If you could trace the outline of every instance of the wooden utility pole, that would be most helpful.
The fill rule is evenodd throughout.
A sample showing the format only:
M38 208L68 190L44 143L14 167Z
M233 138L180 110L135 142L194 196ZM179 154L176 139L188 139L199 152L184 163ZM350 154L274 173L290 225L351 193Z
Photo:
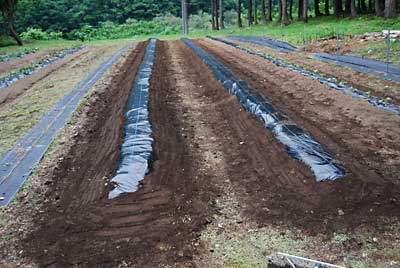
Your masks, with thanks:
M182 16L182 25L183 33L184 35L188 35L189 33L188 14L188 11L187 0L181 0Z
M308 21L308 0L303 0L303 20L306 24Z

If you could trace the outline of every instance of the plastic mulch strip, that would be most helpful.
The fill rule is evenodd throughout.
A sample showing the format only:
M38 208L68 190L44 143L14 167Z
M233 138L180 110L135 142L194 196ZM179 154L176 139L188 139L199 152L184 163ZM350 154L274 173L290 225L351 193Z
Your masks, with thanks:
M115 186L108 196L111 199L119 196L124 193L133 192L137 191L140 181L142 181L148 172L153 153L152 146L153 141L151 124L149 118L149 91L151 74L155 56L156 44L156 39L151 39L146 49L145 55L135 80L133 88L131 91L125 115L126 120L124 130L124 140L121 146L121 155L119 165L112 180Z
M349 68L353 70L375 76L380 78L398 83L400 83L400 66L376 60L361 57L345 55L322 53L316 53L313 58L329 63L338 65ZM295 51L297 48L285 42L257 36L226 36L230 39L242 42L244 42L261 46L265 46L281 52L288 53Z
M297 50L297 48L285 42L280 41L272 39L262 38L264 37L252 36L239 36L229 35L231 36L226 36L230 39L238 41L264 46L266 46L284 53L288 53L293 52Z
M122 54L132 44L128 44L127 46L119 50L105 61L97 68L92 72L68 94L54 106L52 110L48 112L36 126L32 129L19 141L14 146L4 157L0 158L0 207L9 204L25 181L30 175L37 164L41 159L55 138L60 129L62 129L79 103L85 95L105 73L113 64L115 64Z
M352 56L338 55L323 53L318 53L313 56L322 61L346 67L361 72L373 75L377 77L395 82L400 83L400 66L395 65L391 64L387 64L383 62L370 59L363 58Z
M221 42L231 46L242 50L252 55L258 56L269 61L279 67L282 67L292 71L303 75L311 78L318 81L322 84L329 86L329 87L343 92L344 93L349 95L354 98L361 99L367 101L376 107L380 109L392 112L400 117L400 106L388 103L385 99L380 99L376 97L355 88L350 86L347 86L341 83L338 83L336 79L332 78L324 77L317 73L305 70L301 68L285 62L281 60L265 54L239 45L233 42L213 37L207 37L213 40Z
M260 94L254 89L248 87L246 83L238 78L228 69L223 65L214 57L199 47L194 44L188 39L182 39L184 43L194 51L210 68L221 83L228 89L229 93L234 94L245 109L258 117L263 123L266 128L270 130L281 143L284 144L289 155L295 159L300 160L309 167L315 175L317 181L332 180L342 178L345 174L344 169L333 162L332 156L316 141L295 124L289 122L288 118L281 112L275 108Z

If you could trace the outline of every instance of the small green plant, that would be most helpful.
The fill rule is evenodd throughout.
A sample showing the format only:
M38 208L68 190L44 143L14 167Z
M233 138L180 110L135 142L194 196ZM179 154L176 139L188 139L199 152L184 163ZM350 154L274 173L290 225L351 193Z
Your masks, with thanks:
M22 57L28 54L34 53L38 51L38 48L23 48L25 49L16 52L12 52L4 54L0 54L0 62L6 61L11 59L14 58L18 57Z

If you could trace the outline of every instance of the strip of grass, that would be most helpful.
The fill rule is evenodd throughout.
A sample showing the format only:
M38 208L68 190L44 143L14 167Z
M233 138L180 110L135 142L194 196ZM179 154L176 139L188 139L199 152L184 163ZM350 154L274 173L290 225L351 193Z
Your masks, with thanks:
M275 21L266 25L255 25L251 27L242 27L244 28L231 27L224 30L218 31L195 29L191 29L188 38L199 38L208 35L226 35L230 34L247 35L264 35L272 38L282 40L297 45L302 44L304 39L304 32L306 32L306 37L308 41L312 41L327 37L336 35L337 26L340 35L346 35L359 34L367 32L380 31L386 29L400 29L400 19L385 19L372 16L361 16L355 19L330 17L311 18L307 24L297 20L288 26L283 26ZM98 44L103 45L105 44L130 40L137 40L135 41L145 40L152 37L156 38L169 40L174 39L179 39L184 36L181 34L174 34L172 35L146 35L133 37L130 39L89 41L85 42L61 40L41 41L30 41L25 43L25 47L51 48L58 47L70 46L74 44L89 44L94 45ZM0 47L0 53L19 49L15 44L14 46ZM247 23L243 21L244 25Z

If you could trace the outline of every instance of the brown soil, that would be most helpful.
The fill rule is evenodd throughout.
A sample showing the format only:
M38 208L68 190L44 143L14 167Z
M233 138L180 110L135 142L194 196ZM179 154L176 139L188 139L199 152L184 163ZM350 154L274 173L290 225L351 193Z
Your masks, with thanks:
M307 50L310 52L318 53L322 52L327 53L336 53L337 49L337 43L336 36L333 36L325 38L319 39L307 44ZM339 48L341 53L346 54L351 53L357 50L361 45L365 44L365 40L361 38L361 35L348 35L340 38ZM304 47L300 47L300 49L304 50ZM372 43L372 41L369 42Z
M138 192L126 195L116 200L108 201L105 192L111 188L104 186L116 166L119 156L119 145L122 138L123 112L135 75L144 53L143 42L129 58L120 74L115 77L111 87L95 101L86 114L90 119L79 134L75 144L53 174L49 178L50 187L46 195L50 201L44 209L43 216L37 219L37 226L41 226L29 239L28 254L34 257L39 266L58 267L116 267L121 264L131 267L155 267L167 263L176 263L190 267L191 253L191 240L195 238L198 229L206 223L207 205L208 197L212 191L207 191L208 185L204 179L198 180L197 172L189 144L190 132L186 132L177 117L182 114L182 107L178 105L176 90L173 84L174 80L165 75L167 67L164 44L159 45L152 81L151 100L151 117L153 124L154 144L157 160L154 164L153 172L146 178ZM200 186L204 191L199 191Z
M123 113L136 73L144 55L145 43L140 43L121 67L104 90L96 91L76 113L69 127L73 131L61 155L47 156L55 164L41 167L40 174L41 185L46 191L33 220L34 228L28 231L17 248L26 263L37 263L39 267L210 267L200 256L206 252L197 239L205 226L216 218L218 200L225 195L235 196L237 209L260 226L269 225L298 227L307 232L329 233L347 228L363 226L373 228L379 216L398 216L400 195L398 178L399 170L400 119L389 113L383 112L365 103L324 87L318 83L276 67L264 61L224 45L202 41L197 42L215 55L243 79L269 97L270 101L327 147L346 168L349 175L340 181L316 183L309 169L288 155L283 145L252 115L244 111L236 99L215 78L210 69L180 41L158 42L150 92L150 115L152 124L156 159L151 173L146 177L138 191L113 200L107 200L107 192L112 188L108 183L118 162L124 120ZM17 201L29 210L31 205L28 200L22 198ZM7 256L7 250L2 249L3 256Z
M294 170L279 168L290 180L278 175L268 180L264 177L254 180L247 188L253 209L251 213L256 214L261 223L271 218L285 222L289 222L307 229L318 231L324 230L328 231L365 224L372 224L380 216L399 216L400 212L398 205L400 194L398 175L400 171L400 118L389 112L382 111L363 101L358 100L338 91L329 89L318 82L274 65L264 60L223 44L201 40L196 42L215 56L241 78L268 98L273 105L288 115L294 122L303 127L314 137L323 144L346 169L348 175L343 179L333 182L316 183L310 175L299 175L298 168ZM272 211L270 218L261 211L263 207L269 208L274 201L282 206L279 212ZM343 210L346 216L342 217L338 214L339 209ZM282 166L282 161L275 164Z
M28 76L24 78L5 88L0 90L0 105L6 102L8 102L16 98L30 88L35 84L47 77L54 72L70 63L72 61L77 60L81 57L89 52L89 49L84 49L66 57Z
M357 72L347 68L332 64L322 62L313 58L313 53L301 51L302 50L287 54L281 53L267 47L259 46L237 41L234 41L242 46L257 50L272 56L279 58L296 65L307 68L312 71L316 71L335 78L339 81L347 81L352 86L358 89L366 92L371 91L372 95L380 98L384 98L388 97L392 98L394 104L400 105L400 84L382 79L363 73ZM314 52L321 52L319 48ZM330 50L325 52L331 52Z

